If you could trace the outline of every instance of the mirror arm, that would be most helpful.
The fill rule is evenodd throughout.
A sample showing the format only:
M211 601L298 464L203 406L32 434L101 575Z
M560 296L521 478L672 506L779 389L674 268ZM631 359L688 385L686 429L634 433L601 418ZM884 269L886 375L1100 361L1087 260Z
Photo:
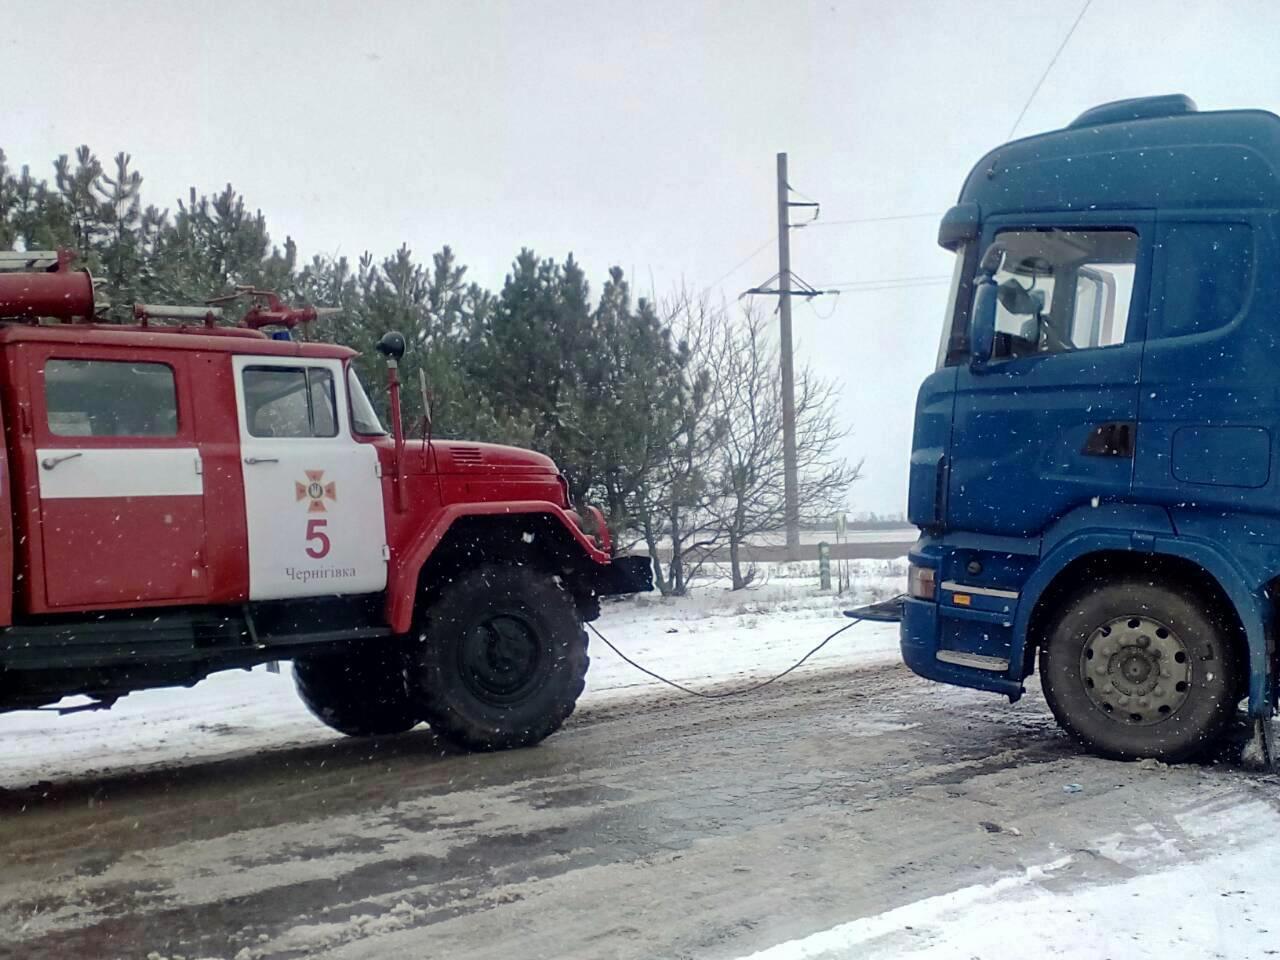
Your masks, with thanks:
M395 509L399 512L404 512L406 508L404 488L403 452L404 448L404 435L402 419L400 383L398 375L398 363L396 358L388 356L387 360L388 372L388 383L394 444L393 486L395 493Z
M428 391L425 371L419 366L418 373L419 385L423 410L423 437L424 443L422 459L425 465L429 454L433 437L433 414L430 396Z
M388 370L388 385L394 442L394 458L393 485L395 492L395 509L399 512L406 510L404 487L404 430L403 430L398 362L406 351L407 344L403 335L395 331L387 331L376 345L376 350L386 358Z

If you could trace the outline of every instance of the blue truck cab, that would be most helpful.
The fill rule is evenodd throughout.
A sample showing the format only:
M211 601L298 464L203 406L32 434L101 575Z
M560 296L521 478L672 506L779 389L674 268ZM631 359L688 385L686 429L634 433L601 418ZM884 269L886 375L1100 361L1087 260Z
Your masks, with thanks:
M978 161L940 227L939 241L956 259L936 371L919 387L910 470L908 517L922 532L910 553L909 595L902 608L901 647L907 665L929 679L1018 697L1038 664L1045 697L1063 728L1104 756L1177 760L1192 756L1216 739L1244 700L1250 717L1268 718L1276 706L1277 581L1280 577L1280 117L1258 110L1201 112L1183 95L1114 102L1090 109L1066 128L1004 144Z

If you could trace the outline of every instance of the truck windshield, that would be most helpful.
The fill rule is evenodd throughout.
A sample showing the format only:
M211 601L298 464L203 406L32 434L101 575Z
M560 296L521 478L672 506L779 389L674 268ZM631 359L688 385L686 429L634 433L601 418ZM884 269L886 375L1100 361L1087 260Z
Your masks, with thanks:
M386 431L380 421L354 368L348 367L348 381L351 409L352 427L356 434L374 436L385 435Z

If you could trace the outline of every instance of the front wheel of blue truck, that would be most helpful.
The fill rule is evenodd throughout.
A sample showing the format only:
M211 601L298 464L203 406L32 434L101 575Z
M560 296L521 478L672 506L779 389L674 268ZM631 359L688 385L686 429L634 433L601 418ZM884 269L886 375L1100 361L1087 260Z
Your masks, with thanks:
M1154 758L1171 762L1189 759L1213 745L1232 715L1242 689L1239 659L1230 629L1193 593L1134 578L1080 591L1063 603L1049 627L1040 652L1041 683L1048 703L1060 726L1095 752L1113 759Z

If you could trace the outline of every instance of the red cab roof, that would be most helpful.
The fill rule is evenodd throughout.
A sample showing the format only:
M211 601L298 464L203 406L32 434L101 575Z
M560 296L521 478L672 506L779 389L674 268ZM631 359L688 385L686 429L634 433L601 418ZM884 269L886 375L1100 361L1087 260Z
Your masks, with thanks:
M271 356L345 359L356 356L357 352L345 346L321 343L275 340L252 330L228 327L206 328L202 326L178 327L145 327L129 325L85 324L38 325L18 323L0 324L0 346L15 343L30 342L198 351Z

